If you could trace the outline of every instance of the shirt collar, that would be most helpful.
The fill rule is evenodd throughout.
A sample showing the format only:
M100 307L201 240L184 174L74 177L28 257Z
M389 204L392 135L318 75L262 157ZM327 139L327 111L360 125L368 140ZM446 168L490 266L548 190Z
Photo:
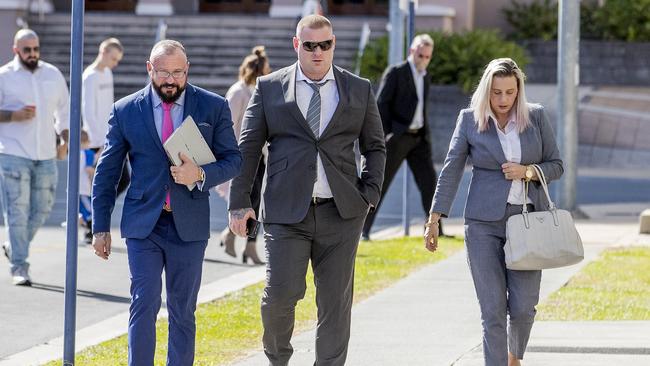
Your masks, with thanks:
M150 87L151 89L150 93L151 95L151 99L153 108L156 108L162 104L162 101L160 97L154 88L153 83ZM184 103L186 88L182 93L180 97L174 102L174 104L182 107Z
M317 83L319 84L325 81L330 80L335 80L334 74L333 71L333 67L331 66L329 70L326 74L321 80L317 81L313 81L305 76L302 71L300 66L298 62L296 70L296 80L299 81L305 81L309 83Z
M514 130L517 126L516 121L516 116L514 113L509 116L509 119L505 127L504 131L501 131L498 127L498 123L496 117L493 116L492 119L498 131L504 133L504 134L508 134Z
M413 56L409 56L407 59L407 61L413 74L420 77L424 77L426 73L426 70L422 71L418 71L415 65L415 63L413 59Z

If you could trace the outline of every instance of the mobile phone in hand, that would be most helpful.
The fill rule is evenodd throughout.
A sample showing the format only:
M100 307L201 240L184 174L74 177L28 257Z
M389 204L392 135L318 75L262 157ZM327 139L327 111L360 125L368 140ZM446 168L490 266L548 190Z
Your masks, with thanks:
M247 234L248 238L255 239L257 236L260 222L252 218L249 218L246 223Z

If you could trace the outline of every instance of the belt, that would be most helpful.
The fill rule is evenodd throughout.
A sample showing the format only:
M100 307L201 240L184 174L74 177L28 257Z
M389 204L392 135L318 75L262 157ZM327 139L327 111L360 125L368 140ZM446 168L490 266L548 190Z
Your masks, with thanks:
M407 133L414 135L416 135L420 134L421 130L421 128L419 129L409 129L408 128Z
M311 201L310 202L311 205L318 205L330 202L334 202L334 198L333 197L327 198L316 197L312 197Z

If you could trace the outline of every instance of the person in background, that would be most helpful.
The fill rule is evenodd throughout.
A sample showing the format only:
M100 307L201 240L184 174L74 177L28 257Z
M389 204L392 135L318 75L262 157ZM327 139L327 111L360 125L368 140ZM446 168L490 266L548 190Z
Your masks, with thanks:
M386 69L379 88L377 100L386 140L387 157L382 195L377 209L371 211L367 216L362 233L362 240L370 240L370 233L375 217L395 175L405 159L412 172L415 182L420 192L423 211L427 217L436 184L436 174L432 158L431 136L427 114L427 104L430 79L427 69L432 57L434 46L434 40L427 34L420 34L415 36L410 46L407 60L397 65L390 66ZM440 232L442 236L442 226Z
M79 196L79 222L81 226L85 228L85 233L83 239L83 244L92 245L92 240L91 228L92 222L91 192L92 180L94 174L95 152L89 148L89 141L88 134L82 130L80 136L80 145L81 149L80 154Z
M270 67L264 46L255 46L251 54L245 57L239 68L239 80L229 88L225 96L229 103L233 121L233 126L236 138L239 140L243 117L253 92L258 77L269 74L271 71ZM259 215L259 208L261 201L261 191L263 179L265 171L265 158L267 150L265 148L263 152L263 156L260 160L253 187L251 191L251 201L256 215ZM221 245L225 247L225 252L232 257L236 257L235 246L235 236L228 226L221 232ZM248 257L252 260L254 264L263 264L256 250L256 239L248 237L245 249L241 259L246 264ZM230 181L217 187L218 194L223 197L227 197L229 193L229 188Z
M69 96L65 78L56 67L40 59L40 44L38 35L31 29L21 29L15 34L13 47L14 59L0 68L0 189L2 208L9 240L2 245L5 255L11 263L11 275L13 285L31 286L28 257L31 243L36 233L49 215L54 203L57 178L56 156L67 150L69 119ZM57 139L62 142L57 147Z
M480 307L483 330L483 352L486 366L519 366L525 352L534 320L540 290L541 270L522 271L506 269L504 249L507 218L522 212L524 200L529 207L527 211L544 210L549 205L531 163L539 165L548 181L559 179L563 172L563 165L552 128L542 106L527 103L524 84L525 75L511 58L499 58L489 63L471 100L470 108L461 110L457 122L435 192L425 233L425 246L433 253L438 245L438 221L441 216L447 216L459 186L468 158L472 165L472 176L465 208L465 241L469 265ZM528 192L524 192L524 181L530 181Z
M84 71L82 78L82 103L81 110L82 114L83 128L89 136L88 148L94 152L96 161L99 157L103 148L108 128L109 117L114 100L114 86L112 70L117 66L123 57L123 46L117 38L109 38L100 43L97 57ZM122 168L122 172L117 191L118 196L125 191L130 182L130 174L127 161ZM92 222L86 222L84 237L86 241L92 241Z

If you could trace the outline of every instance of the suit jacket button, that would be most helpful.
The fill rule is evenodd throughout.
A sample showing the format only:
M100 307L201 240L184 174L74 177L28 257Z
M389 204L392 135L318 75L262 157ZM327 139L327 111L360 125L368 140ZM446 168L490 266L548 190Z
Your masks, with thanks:
M164 185L164 189L165 191L169 190L169 186L168 185Z

